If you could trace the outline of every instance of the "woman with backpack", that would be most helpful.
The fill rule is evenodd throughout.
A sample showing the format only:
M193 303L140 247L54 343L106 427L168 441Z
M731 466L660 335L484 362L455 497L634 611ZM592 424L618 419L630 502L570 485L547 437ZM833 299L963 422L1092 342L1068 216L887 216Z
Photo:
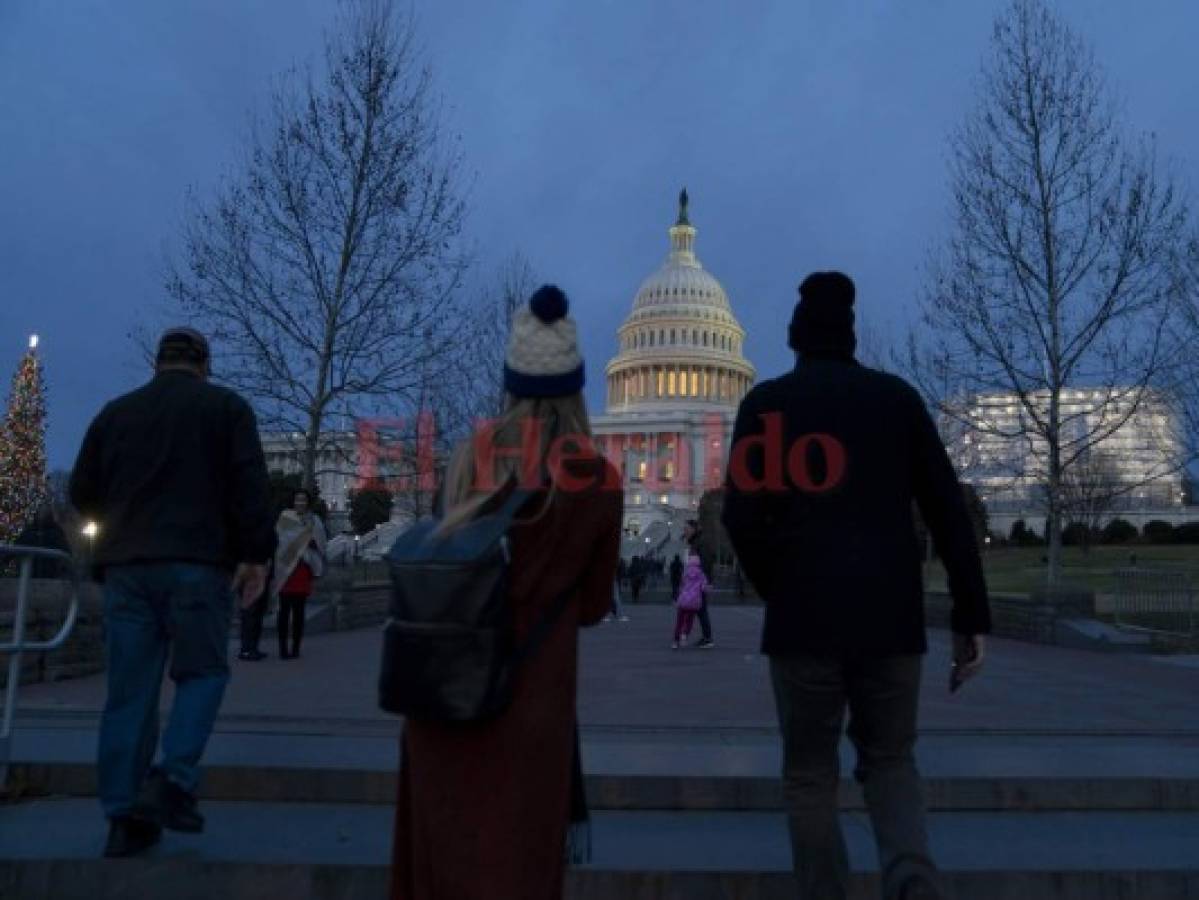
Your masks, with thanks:
M520 502L507 533L510 556L506 596L515 621L515 641L519 647L534 630L540 638L515 671L510 703L492 719L462 723L445 723L408 717L404 727L393 851L391 898L401 900L561 900L567 859L582 861L589 844L576 729L577 629L598 623L610 609L621 536L622 496L619 476L593 446L583 396L583 365L565 295L557 287L543 286L514 314L504 373L508 407L495 423L480 430L453 454L443 489L444 517L436 533L448 533L512 500L513 480L533 476L531 497Z

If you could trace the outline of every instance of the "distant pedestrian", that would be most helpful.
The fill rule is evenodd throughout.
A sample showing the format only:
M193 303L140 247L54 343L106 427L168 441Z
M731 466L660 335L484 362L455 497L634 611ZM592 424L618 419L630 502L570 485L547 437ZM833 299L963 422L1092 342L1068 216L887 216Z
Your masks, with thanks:
M933 421L916 391L900 378L860 366L854 359L853 282L841 273L817 273L805 279L789 330L789 345L799 356L794 371L756 385L740 403L729 460L745 464L728 472L723 520L747 577L767 605L761 650L768 655L784 747L783 777L795 872L801 897L844 900L848 891L849 859L838 821L839 745L847 706L849 735L857 750L856 779L862 784L878 847L883 895L890 900L933 900L942 896L929 848L920 781L914 759L922 656L926 649L922 600L921 562L912 513L913 499L930 529L947 572L952 597L953 685L977 673L983 661L983 634L990 630L989 606L978 549L959 483ZM788 460L787 478L768 488L767 458Z
M267 579L262 591L256 600L249 606L240 608L240 647L238 658L244 661L259 661L266 658L266 654L261 651L259 646L270 595L270 583L273 575L274 563L273 557L268 567Z
M229 676L227 653L235 590L247 606L261 595L276 538L270 519L268 477L254 415L247 403L230 390L208 384L209 348L205 337L189 328L167 330L158 344L155 376L148 384L107 404L87 429L70 481L70 500L84 516L99 523L92 562L104 585L108 693L99 728L98 795L110 825L105 856L132 856L159 841L162 827L187 833L204 830L196 799L200 760L217 716ZM167 662L175 692L158 766L150 768L156 750L160 688Z
M604 486L619 482L617 474L589 440L590 427L583 395L583 369L573 320L566 318L566 297L557 287L541 287L513 317L504 376L508 408L485 434L497 452L483 456L475 452L482 433L456 449L446 475L444 530L462 526L487 505L507 500L511 480L523 471L549 471L508 528L511 559L507 594L519 646L565 595L570 600L538 646L517 670L510 705L494 719L452 726L409 718L404 723L393 855L392 900L561 900L565 886L565 862L585 860L587 812L577 736L576 682L579 628L597 624L611 607L621 539L622 493ZM530 427L538 437L532 448L526 443Z
M671 591L671 595L672 601L677 599L681 584L684 567L683 563L679 555L676 553L671 562L669 571L670 575Z
M278 548L275 556L272 594L278 597L278 611L277 626L280 658L285 660L299 657L304 632L307 600L313 592L315 581L324 574L325 562L326 534L322 521L312 508L312 494L302 488L294 493L293 508L282 512L277 522Z
M621 622L626 622L630 621L629 616L625 613L621 596L621 588L619 578L615 578L613 582L612 601L611 611L605 617L604 621L609 621L617 620Z
M697 551L689 550L683 573L680 590L674 602L677 609L672 649L679 649L689 636L697 612L702 606L704 593L708 586L708 581L704 573Z
M640 595L644 587L646 578L645 569L645 563L643 559L639 557L634 557L631 562L630 569L630 579L632 602L635 604L639 602Z
M701 604L696 613L701 629L701 637L695 646L700 649L711 649L715 646L709 608L709 595L714 579L714 571L711 557L704 544L698 520L692 519L686 522L683 535L689 553L693 553L698 558L705 577L706 587L701 596Z

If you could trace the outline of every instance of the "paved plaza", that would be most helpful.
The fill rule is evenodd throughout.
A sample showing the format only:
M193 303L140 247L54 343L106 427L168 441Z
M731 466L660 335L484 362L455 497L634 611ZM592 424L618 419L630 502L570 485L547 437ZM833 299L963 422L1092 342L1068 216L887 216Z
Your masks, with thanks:
M311 635L299 661L233 662L233 677L221 719L208 749L202 803L211 825L203 836L171 836L143 859L108 866L97 859L104 828L94 796L95 727L103 698L102 676L24 688L13 769L28 796L0 807L0 897L310 897L333 900L379 897L384 893L400 723L374 706L380 634L371 630ZM1199 896L1195 849L1199 842L1199 670L1190 659L1091 653L993 639L986 674L952 697L947 693L948 634L934 630L927 659L918 760L926 780L933 848L958 898L974 900L1125 900ZM588 793L595 817L595 858L569 875L570 900L719 900L793 897L778 780L780 755L765 661L756 650L763 610L736 606L713 608L717 648L670 650L673 610L665 606L631 607L631 622L607 622L583 634L579 693ZM876 896L877 864L860 792L846 780L841 795L857 900ZM852 751L843 744L843 774L850 772Z
M1188 658L1131 656L1071 650L991 638L985 672L955 695L948 695L949 633L933 629L925 665L921 721L924 734L977 733L1199 735L1199 670ZM714 607L715 649L670 649L673 608L655 605L629 608L630 622L607 622L582 633L579 693L580 720L588 730L736 729L774 732L775 721L766 659L757 652L763 611L760 607ZM232 659L233 676L222 710L221 728L273 727L311 732L345 723L346 727L388 726L396 720L376 708L375 691L381 641L377 629L310 636L299 660L280 661L275 654L256 664ZM103 675L26 687L21 692L22 718L28 722L93 718L103 705ZM169 681L163 703L169 704Z

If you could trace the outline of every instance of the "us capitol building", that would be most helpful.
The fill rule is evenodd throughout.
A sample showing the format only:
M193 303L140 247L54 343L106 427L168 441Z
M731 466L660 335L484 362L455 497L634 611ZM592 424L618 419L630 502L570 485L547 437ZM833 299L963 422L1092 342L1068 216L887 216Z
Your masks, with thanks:
M606 412L591 418L596 442L622 473L625 492L622 556L674 553L686 518L694 516L703 492L722 483L728 446L738 403L754 384L755 370L742 354L745 332L735 317L726 292L718 280L705 270L695 252L696 229L689 221L687 191L680 193L678 220L669 230L669 252L660 268L643 281L635 295L631 312L618 331L618 353L606 366Z

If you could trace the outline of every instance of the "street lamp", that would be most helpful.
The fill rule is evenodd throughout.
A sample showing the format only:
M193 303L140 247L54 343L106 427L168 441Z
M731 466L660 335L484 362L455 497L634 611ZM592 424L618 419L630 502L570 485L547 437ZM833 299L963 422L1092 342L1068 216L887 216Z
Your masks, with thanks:
M88 520L81 528L81 534L88 539L88 562L90 564L94 557L94 548L95 540L99 532L99 524L92 520Z

